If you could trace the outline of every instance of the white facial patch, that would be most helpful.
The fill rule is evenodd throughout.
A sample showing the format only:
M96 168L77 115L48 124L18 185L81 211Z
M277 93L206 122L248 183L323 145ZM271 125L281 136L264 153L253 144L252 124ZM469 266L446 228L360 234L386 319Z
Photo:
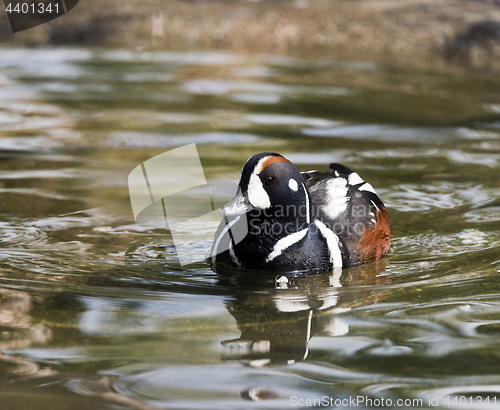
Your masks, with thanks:
M291 180L290 178L288 185L291 190L296 191L298 190L298 184L296 180L292 178Z
M365 182L363 180L358 174L354 172L350 174L348 178L348 183L351 185L357 185Z
M267 193L263 187L262 182L258 176L254 172L250 177L248 188L248 199L251 205L256 208L263 209L269 208L271 205L270 199Z
M326 196L327 200L326 204L323 208L323 210L328 217L332 219L337 218L340 214L346 210L348 198L347 195L348 190L346 178L336 178L331 180L326 184L327 190L327 194Z

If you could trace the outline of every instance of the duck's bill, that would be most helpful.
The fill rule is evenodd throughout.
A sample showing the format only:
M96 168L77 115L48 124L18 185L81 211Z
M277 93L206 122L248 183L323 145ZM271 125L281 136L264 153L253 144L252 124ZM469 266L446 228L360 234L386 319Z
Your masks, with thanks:
M254 208L250 203L246 197L246 196L242 194L239 188L237 195L223 208L221 212L221 216L232 216L241 215L253 209Z

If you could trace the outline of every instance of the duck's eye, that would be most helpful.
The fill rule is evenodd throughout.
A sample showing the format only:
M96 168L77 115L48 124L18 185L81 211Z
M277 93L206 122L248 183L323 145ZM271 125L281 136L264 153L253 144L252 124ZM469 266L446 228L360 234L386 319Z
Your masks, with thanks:
M274 184L275 180L275 178L273 177L268 177L265 181L265 185L269 186L273 184Z

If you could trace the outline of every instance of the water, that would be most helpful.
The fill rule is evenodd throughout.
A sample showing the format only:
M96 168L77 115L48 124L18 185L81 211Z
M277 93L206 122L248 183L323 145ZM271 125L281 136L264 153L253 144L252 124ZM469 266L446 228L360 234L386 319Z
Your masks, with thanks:
M357 408L369 408L367 400L385 399L380 408L497 408L500 401L500 252L500 80L489 73L415 72L364 62L310 61L273 56L243 56L221 53L157 53L114 50L1 48L0 52L0 348L1 409L189 409L306 408L322 399L318 407L349 408L349 399L357 400ZM169 234L161 224L134 223L126 177L140 163L169 149L196 142L207 179L237 181L243 163L254 153L276 150L304 169L326 170L329 162L340 162L354 169L375 187L388 208L393 230L392 250L385 260L344 271L340 280L325 274L295 279L286 288L274 282L274 276L219 278L204 261L184 267L178 263ZM211 242L197 239L207 226L194 226L190 233L194 261L207 253Z

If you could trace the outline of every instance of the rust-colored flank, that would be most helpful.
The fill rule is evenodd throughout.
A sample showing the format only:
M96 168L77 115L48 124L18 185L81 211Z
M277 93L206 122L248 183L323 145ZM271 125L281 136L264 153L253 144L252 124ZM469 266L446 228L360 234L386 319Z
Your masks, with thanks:
M386 256L389 250L391 239L391 233L389 220L387 211L385 207L377 211L377 223L375 227L365 232L362 237L358 248L359 254L359 261L363 263L380 259L385 256Z

